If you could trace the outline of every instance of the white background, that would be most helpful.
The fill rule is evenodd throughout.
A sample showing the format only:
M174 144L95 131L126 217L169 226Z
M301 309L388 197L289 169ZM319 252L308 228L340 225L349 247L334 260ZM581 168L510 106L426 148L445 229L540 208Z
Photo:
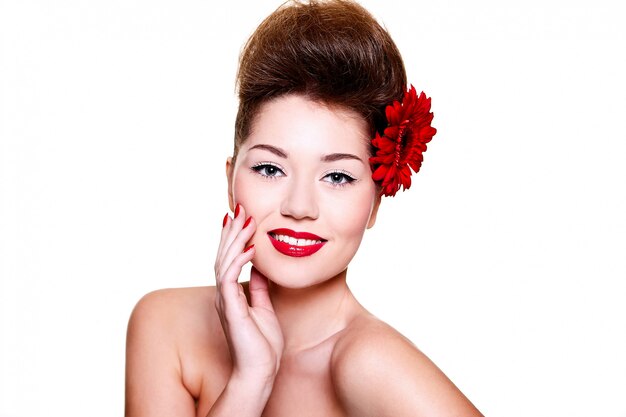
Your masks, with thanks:
M404 56L411 83L432 97L437 133L411 190L383 203L377 226L368 233L348 275L351 286L364 305L408 336L431 357L487 416L626 416L626 80L626 17L616 1L368 1L362 3L388 27ZM231 151L235 110L234 79L239 49L257 24L281 2L277 1L224 2L194 1L156 1L0 0L0 416L111 416L123 414L125 329L132 307L143 294L157 288L209 285L221 221L227 209L224 160Z

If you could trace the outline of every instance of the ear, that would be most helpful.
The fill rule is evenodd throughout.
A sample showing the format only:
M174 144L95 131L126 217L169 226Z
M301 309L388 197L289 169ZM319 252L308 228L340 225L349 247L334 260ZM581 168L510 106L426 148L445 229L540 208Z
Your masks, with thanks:
M377 215L381 202L382 197L382 193L378 192L377 193L376 199L374 202L371 214L367 225L367 229L369 229L373 227L375 223Z
M228 187L228 198L230 210L234 211L233 185L233 175L234 165L232 157L228 157L226 161L226 165L225 167L227 179Z

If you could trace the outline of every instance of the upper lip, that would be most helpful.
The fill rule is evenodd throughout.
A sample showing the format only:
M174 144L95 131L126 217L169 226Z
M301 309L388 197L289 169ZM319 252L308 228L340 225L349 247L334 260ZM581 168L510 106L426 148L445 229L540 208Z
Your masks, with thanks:
M275 229L268 232L269 234L280 235L284 235L298 239L304 239L320 241L326 241L326 239L311 233L307 232L297 232L290 229L282 228L278 228L280 229Z

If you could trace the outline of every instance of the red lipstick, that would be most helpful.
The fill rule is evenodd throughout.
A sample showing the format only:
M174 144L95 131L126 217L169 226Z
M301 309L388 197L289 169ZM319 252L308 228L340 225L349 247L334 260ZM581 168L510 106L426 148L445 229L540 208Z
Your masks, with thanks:
M272 244L276 250L285 255L293 257L300 257L309 256L319 251L327 241L320 237L311 233L303 232L298 232L288 229L281 228L268 232L268 236Z

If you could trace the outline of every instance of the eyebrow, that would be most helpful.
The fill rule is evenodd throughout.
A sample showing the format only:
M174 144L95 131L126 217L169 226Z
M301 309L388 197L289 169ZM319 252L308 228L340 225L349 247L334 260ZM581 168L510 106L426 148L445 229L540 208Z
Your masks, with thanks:
M361 158L357 157L356 155L344 153L334 153L332 154L326 155L321 158L322 163L323 162L332 162L340 160L350 159L357 160L361 162L363 162Z
M364 161L357 156L353 154L345 153L333 153L324 156L319 159L323 162L333 162L341 160L356 160L362 162ZM288 156L287 152L280 148L271 145L265 144L258 144L251 147L250 150L255 149L265 150L270 152L282 158L287 158Z
M274 146L265 144L258 144L251 147L250 150L255 149L259 149L268 151L275 154L276 155L283 158L287 158L287 153L283 150Z

